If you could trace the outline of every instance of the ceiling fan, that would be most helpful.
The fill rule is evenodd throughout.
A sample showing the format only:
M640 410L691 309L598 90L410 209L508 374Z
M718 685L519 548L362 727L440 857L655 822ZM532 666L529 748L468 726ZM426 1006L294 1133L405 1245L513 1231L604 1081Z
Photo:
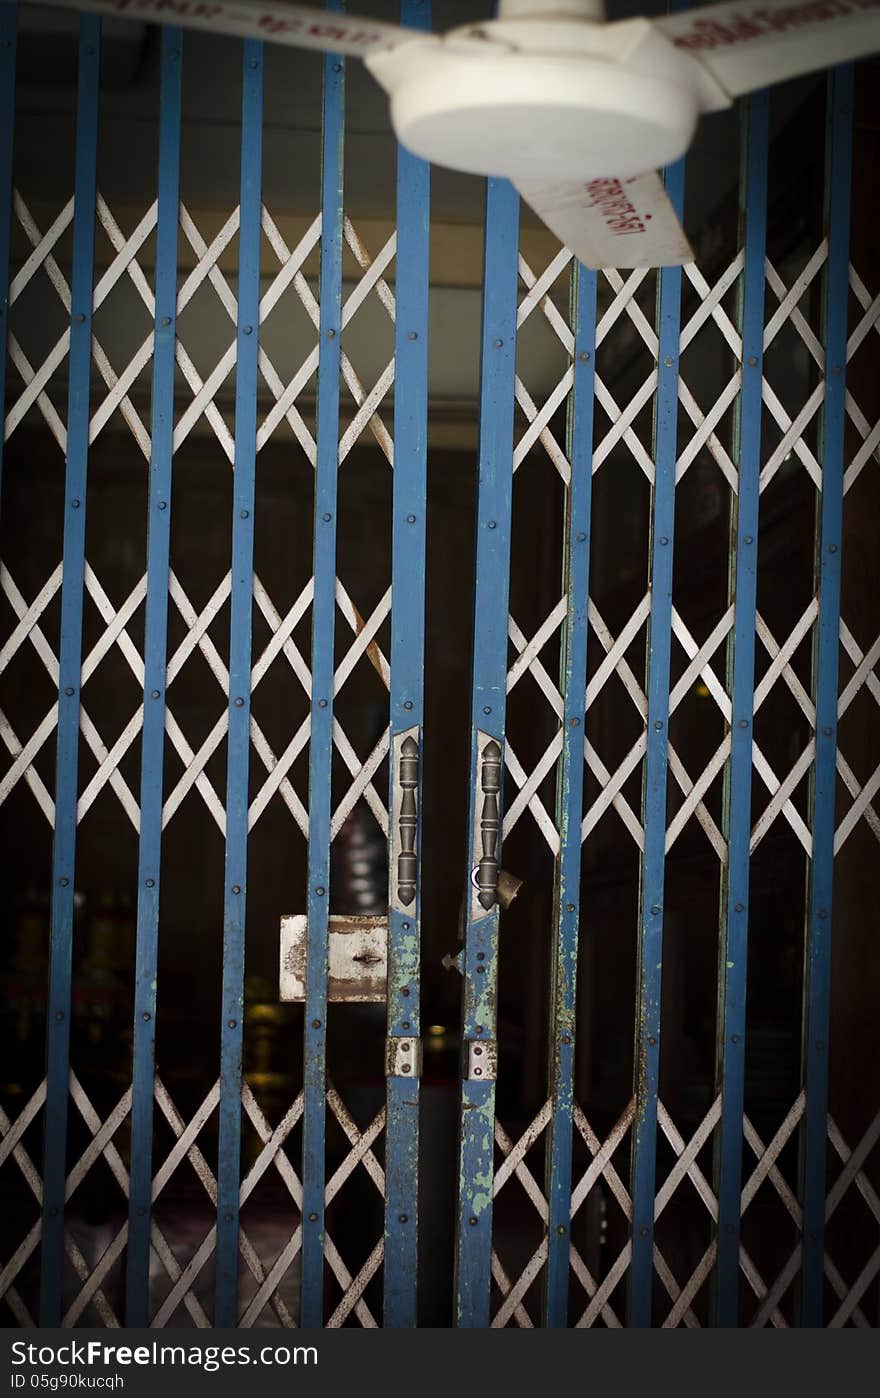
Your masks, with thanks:
M880 0L728 0L659 18L603 22L603 0L498 0L498 18L457 27L443 35L275 0L45 0L55 5L117 14L360 57L390 98L392 124L401 143L422 158L462 171L509 178L540 217L586 267L678 266L694 256L656 170L681 156L691 143L700 115L729 107L738 95L880 50Z

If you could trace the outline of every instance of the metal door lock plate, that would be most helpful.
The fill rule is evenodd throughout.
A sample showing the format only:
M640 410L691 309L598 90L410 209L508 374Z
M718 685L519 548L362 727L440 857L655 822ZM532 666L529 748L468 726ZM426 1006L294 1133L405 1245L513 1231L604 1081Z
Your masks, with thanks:
M495 1081L497 1074L497 1040L470 1040L467 1044L467 1081Z
M386 1077L405 1077L416 1078L421 1076L422 1068L422 1040L416 1036L389 1036L386 1041Z
M327 996L329 1001L360 1002L385 1002L387 987L387 918L375 916L341 916L331 915L329 919ZM281 919L280 976L280 999L284 1001L305 1002L307 939L307 916L290 914Z

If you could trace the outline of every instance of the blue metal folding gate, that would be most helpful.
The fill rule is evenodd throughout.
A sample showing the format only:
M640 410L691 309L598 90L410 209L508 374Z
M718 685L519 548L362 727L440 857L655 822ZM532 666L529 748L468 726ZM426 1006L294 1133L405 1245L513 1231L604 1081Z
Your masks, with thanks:
M34 1201L0 1271L0 1295L17 1323L161 1325L187 1316L195 1324L297 1323L282 1284L297 1271L303 1324L414 1325L417 1315L422 761L424 710L428 391L429 170L405 151L398 152L396 234L373 258L343 212L344 63L324 62L322 209L297 248L288 247L261 198L262 45L242 44L241 202L211 241L180 202L181 95L187 67L182 33L163 31L157 198L127 238L96 188L100 21L81 21L74 198L42 229L12 183L16 6L0 4L0 281L9 366L0 368L2 441L36 416L64 454L63 558L42 559L43 585L28 599L3 567L8 624L0 673L31 646L57 689L57 702L20 737L4 713L0 725L9 760L0 800L35 801L53 830L46 1078L12 1114L0 1108L0 1171L19 1171ZM878 305L849 261L852 72L829 76L825 231L788 286L766 255L769 107L765 94L743 104L740 242L710 284L699 264L656 274L656 329L643 309L655 273L578 270L564 250L537 273L520 252L518 199L506 182L488 181L479 433L468 842L464 867L459 1178L456 1214L455 1323L465 1325L872 1323L864 1302L880 1271L880 1205L867 1163L880 1131L876 1115L851 1149L829 1113L832 892L836 853L859 822L880 836L874 802L880 770L857 777L838 744L838 722L859 692L878 700L879 639L858 639L840 618L844 495L865 471L876 471L880 424L847 388L846 363L879 328ZM185 1122L156 1071L162 837L182 801L199 793L225 839L219 1077ZM103 1121L70 1060L77 831L103 786L113 790L138 837L131 1081ZM270 801L283 803L308 844L302 1092L271 1122L243 1078L249 834ZM388 841L386 1107L360 1128L327 1078L331 844L361 799ZM748 1118L745 1099L750 868L756 847L781 817L807 858L802 1085L766 1141ZM602 1140L577 1094L578 958L596 918L582 878L582 850L614 819L639 864L632 1093ZM715 856L720 889L715 1079L688 1141L660 1098L666 859L685 826L697 822ZM547 1100L515 1142L495 1114L496 1072L504 1050L498 1008L500 844L528 816L553 873ZM149 465L146 573L117 607L86 562L89 449L118 409ZM206 416L233 468L230 568L205 606L191 601L172 568L172 470L194 421ZM314 470L313 576L283 617L253 571L259 452L282 423ZM365 622L337 575L338 469L365 429L393 463L391 585ZM807 474L816 491L815 585L787 639L778 640L758 610L759 501L787 463ZM590 591L596 473L624 454L650 497L647 584L630 616L608 626ZM693 634L675 600L677 491L702 452L725 492L730 521L729 594L703 637ZM559 491L558 540L564 585L551 611L529 637L509 610L516 472L531 451ZM383 1198L384 1231L354 1273L328 1231L324 1209L361 1164ZM66 1222L66 1205L101 1158L127 1201L127 1221L88 1259ZM151 1213L173 1173L188 1158L207 1192L216 1221L183 1257ZM117 646L142 690L142 703L117 741L106 745L86 709L88 680ZM357 664L372 666L385 688L391 724L363 760L342 729L333 703ZM201 745L190 746L166 694L191 655L202 654L225 694L225 710ZM117 282L130 278L153 326L123 371L112 368L91 321ZM211 283L235 330L216 371L201 377L176 322L199 287ZM307 710L278 755L252 713L252 694L270 667L286 660L307 696ZM344 329L368 296L378 297L394 324L393 358L372 390L362 384L344 346ZM283 296L297 296L315 329L311 355L292 377L280 377L261 342L262 323ZM47 277L68 314L68 327L35 366L16 331L16 306L35 277ZM776 685L787 688L812 736L779 776L754 732L760 708ZM272 1166L297 1213L279 1252L261 1256L238 1213ZM565 361L558 385L540 407L518 373L517 338L530 316L547 321ZM687 772L668 730L694 687L714 705L721 734L699 776ZM656 1235L664 1209L689 1186L706 1241L689 1275L676 1275ZM838 1272L824 1230L851 1188L873 1230L857 1276ZM774 1198L791 1236L785 1260L765 1277L753 1255L748 1210L759 1191ZM624 1244L595 1267L573 1236L579 1213L596 1190L623 1221ZM529 772L511 745L518 684L530 674L553 732ZM511 1275L492 1205L516 1176L536 1234L528 1255ZM797 404L782 401L765 358L784 326L819 376ZM604 753L595 707L613 679L635 725L622 753ZM611 393L602 352L623 329L645 373L620 404ZM687 364L713 334L727 366L707 407L689 387ZM325 1177L328 1107L351 1147L331 1178ZM129 391L152 365L152 415L148 432ZM317 429L313 436L296 402L317 370ZM234 436L213 400L235 368ZM821 339L799 303L824 278ZM89 598L103 618L99 640L84 651L83 611ZM205 769L226 739L226 802ZM71 1101L90 1138L78 1158L69 1153ZM198 1134L217 1114L217 1169L199 1149ZM778 1158L800 1139L799 1185L793 1189ZM234 295L219 260L238 235L237 289ZM115 255L96 281L96 219ZM67 416L52 403L53 374L67 364ZM209 630L228 601L228 662ZM120 764L140 744L139 801ZM792 657L813 643L812 687L805 686ZM673 203L683 208L685 165L666 172ZM36 759L56 732L54 788ZM402 0L407 23L431 23L423 0ZM106 1285L124 1267L124 1314L115 1310ZM311 607L311 665L294 635ZM54 251L73 227L70 282ZM344 250L358 262L360 280L344 295ZM302 270L320 244L319 297ZM169 600L184 624L184 639L169 645ZM383 1267L383 1314L364 1293ZM154 284L137 260L155 233ZM161 1302L151 1302L151 1267L168 1274ZM266 242L279 262L267 287L260 277ZM242 1124L258 1138L257 1155L243 1164ZM156 1105L175 1140L158 1152ZM559 648L558 681L540 659L548 644ZM354 399L353 420L341 429L340 388ZM196 1283L215 1266L213 1310ZM25 1138L44 1132L42 1174ZM570 283L568 318L553 299L561 279ZM568 409L565 446L554 437L554 415ZM350 785L333 807L338 758ZM379 413L394 384L393 434ZM629 1183L614 1160L630 1138ZM307 794L293 770L308 746ZM175 376L191 397L184 413L175 406ZM390 664L376 639L390 616ZM196 261L178 269L180 231ZM12 223L32 250L13 257ZM644 683L627 656L644 646ZM143 653L130 632L143 607ZM273 405L259 421L258 383ZM543 1186L526 1157L543 1157ZM396 255L395 293L384 277ZM171 786L173 751L184 774Z

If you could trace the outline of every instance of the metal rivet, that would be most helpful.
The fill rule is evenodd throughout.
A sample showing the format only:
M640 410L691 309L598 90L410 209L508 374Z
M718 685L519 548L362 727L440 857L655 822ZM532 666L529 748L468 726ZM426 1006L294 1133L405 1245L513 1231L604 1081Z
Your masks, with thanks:
M737 912L742 912L744 908L743 902L737 902L734 906L734 910Z
M474 1046L474 1052L475 1056L481 1056L483 1051L482 1046Z
M571 727L577 727L580 723L580 719L577 717L572 717L569 722Z
M233 1220L233 1214L230 1212L226 1212L224 1215L224 1221L230 1224Z
M325 699L319 699L318 702L318 707L322 709L327 708L329 702Z
M655 903L656 904L652 904L650 910L653 915L658 915L660 912L660 905Z
M399 1222L402 1224L406 1224L408 1221L408 1214L399 1214Z
M492 711L491 706L487 705L483 707L483 713L488 716Z
M477 1025L475 1031L478 1035L483 1033L484 1029L482 1025Z
M500 348L503 344L503 340L499 338L493 339L493 344L495 348Z
M313 1212L308 1215L308 1220L311 1222L316 1222L318 1218L318 1214Z
M235 1029L237 1026L237 1021L234 1019L230 1019L228 1022L228 1027L231 1029Z
M232 884L231 889L232 893L236 895L241 893L241 887L237 884Z
M244 325L242 328L244 336L250 335L252 332L252 325Z
M71 502L71 509L77 509L80 507L80 503L79 499L73 499Z
M145 881L146 887L151 888L155 886L155 880L152 878L147 878Z
M407 1063L402 1065L402 1074L409 1074L411 1071L411 1065Z
M475 1216L471 1216L468 1221L470 1226L476 1226L478 1222L477 1218Z
M145 1022L149 1022L151 1018L150 1012L142 1012L142 1020Z
M403 1021L402 1026L403 1030L408 1030L410 1027L410 1022L408 1021Z
M473 1071L475 1077L482 1076L482 1068L476 1066Z
M750 545L753 541L753 536L747 534L744 538L744 544Z
M233 700L235 708L242 708L244 705L244 699L241 697L237 697Z
M331 515L328 511L322 514L322 518L324 522L329 522L331 519Z
M312 1027L316 1029L321 1027L321 1019L314 1019L312 1022Z
M82 313L78 313L75 317L76 323L81 324L85 322L85 315Z
M566 909L569 913L575 911L575 904L570 902L566 904Z
M413 514L409 514L407 517L407 523L412 524L416 523L416 516Z
M63 1021L65 1016L64 1012L60 1010L56 1012L55 1017L56 1021L61 1022Z
M476 967L477 973L484 973L486 968L481 964Z
M71 697L74 695L75 691L73 687L67 686L64 691L66 696Z
M576 536L576 540L579 542L584 542L586 539L586 533L580 531Z
M662 536L659 540L660 546L664 546L668 545L668 536Z
M485 953L481 951L477 953L477 961L481 961L485 960Z
M151 691L151 698L156 701L160 696L160 691L155 689Z
M240 519L247 519L249 516L249 511L246 509L242 509L240 512Z
M249 67L252 69L256 69L258 66L258 60L253 56L249 61Z
M833 375L837 376L841 374L842 370L841 371L841 366L834 366L831 371Z
M487 523L487 528L493 531L496 527L496 521L490 519Z
M834 544L830 544L828 547L828 552L833 554L837 552L837 546Z
M818 910L818 917L823 920L827 918L828 914L826 909L823 908Z
M411 341L415 341L418 337L417 332L411 330L408 335L408 339Z
M557 1227L556 1231L558 1236L564 1236L566 1229L564 1225L560 1224Z
M411 994L408 986L402 987L400 992L402 996L407 997Z
M756 356L748 356L747 362L750 367L754 367L757 365L758 361Z
M342 71L342 63L337 62L332 65L332 71L337 73Z
M146 1208L143 1206L138 1206L136 1212L139 1217L145 1216L146 1212Z
M664 359L664 365L667 367L672 367L673 363L673 358L670 356L666 356Z
M583 351L579 353L578 358L581 362L588 362L590 358L589 352Z
M654 720L654 726L655 730L660 731L663 727L663 721L659 720Z
M650 1228L647 1226L643 1226L640 1230L640 1234L643 1238L647 1238L650 1234Z
M733 1034L731 1037L731 1044L739 1044L739 1035Z
M408 1052L410 1049L410 1043L407 1041L401 1043L400 1047L402 1052Z
M563 1044L570 1045L572 1042L572 1037L569 1035L563 1035L561 1041Z
M822 730L824 736L831 736L833 731L830 726L825 726Z
M413 703L410 699L403 702L403 708L407 711L411 711L413 707Z
M163 316L161 319L161 324L166 327L170 325L171 321L169 316Z
M405 930L409 930L410 926L410 922L405 921L403 922L402 923L402 929Z
M157 507L161 512L167 508L167 502L163 501L159 501Z
M740 729L744 729L748 728L749 724L748 725L748 720L744 719L740 719L738 722L738 726Z
M656 1046L656 1037L650 1036L647 1041L649 1046Z
M324 886L316 886L315 891L316 895L321 896L325 895L325 890Z
M336 334L336 330L331 328L326 331L326 336L329 340L335 338Z
M69 885L69 879L66 877L60 877L59 882L60 886L65 887Z

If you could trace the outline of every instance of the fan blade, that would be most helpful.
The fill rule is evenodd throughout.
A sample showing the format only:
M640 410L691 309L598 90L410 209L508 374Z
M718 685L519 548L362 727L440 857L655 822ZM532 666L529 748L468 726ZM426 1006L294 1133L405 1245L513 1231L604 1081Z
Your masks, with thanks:
M602 178L583 183L515 182L520 193L550 229L575 255L584 266L597 270L605 267L628 268L680 265L693 260L693 253L659 176L655 171L624 179Z
M880 51L880 0L747 0L743 4L735 0L683 12L653 21L672 43L702 64L731 97Z
M53 7L103 13L246 38L261 39L290 46L331 52L359 57L412 39L418 31L387 23L308 6L290 5L281 0L199 0L28 0L28 3L49 4Z

